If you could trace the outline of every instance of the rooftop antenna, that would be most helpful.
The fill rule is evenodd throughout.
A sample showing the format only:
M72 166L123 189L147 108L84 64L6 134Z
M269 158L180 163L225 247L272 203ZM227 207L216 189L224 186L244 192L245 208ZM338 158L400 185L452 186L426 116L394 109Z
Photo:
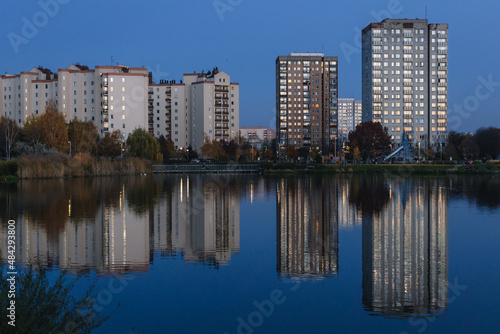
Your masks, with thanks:
M427 12L428 14L427 6L425 6L425 18L427 21Z

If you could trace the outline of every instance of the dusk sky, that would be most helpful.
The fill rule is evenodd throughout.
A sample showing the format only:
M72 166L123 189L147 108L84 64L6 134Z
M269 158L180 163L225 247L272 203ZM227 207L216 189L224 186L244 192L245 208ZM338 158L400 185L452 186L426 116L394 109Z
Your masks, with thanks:
M97 65L110 65L112 55L115 62L136 67L145 66L154 72L155 79L180 80L184 73L211 69L216 66L230 75L232 81L240 83L240 126L275 126L275 58L280 55L287 55L291 52L323 52L328 56L339 56L339 96L361 99L361 83L360 30L370 23L380 21L385 18L425 18L426 6L429 23L449 23L449 130L473 131L482 126L500 126L500 68L498 64L500 23L498 17L500 2L489 0L465 1L449 0L388 0L330 1L324 0L302 1L227 0L165 1L95 1L57 0L23 1L5 0L2 9L0 72L16 74L40 65L55 71L77 62L93 68ZM59 3L58 9L52 5L43 9L45 3ZM28 29L33 23L36 30Z

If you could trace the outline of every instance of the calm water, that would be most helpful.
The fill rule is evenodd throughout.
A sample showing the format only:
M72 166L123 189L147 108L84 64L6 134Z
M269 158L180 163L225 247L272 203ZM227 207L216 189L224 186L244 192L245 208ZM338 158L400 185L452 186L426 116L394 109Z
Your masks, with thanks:
M0 228L1 250L6 255L6 218L17 220L17 258L26 263L29 258L36 259L56 271L63 267L82 277L77 293L82 291L95 278L102 293L95 303L98 311L113 315L96 333L301 333L500 333L500 306L500 178L491 176L470 178L460 177L435 178L300 176L282 177L240 176L191 176L100 178L88 180L22 182L17 188L0 188L0 211L3 217Z

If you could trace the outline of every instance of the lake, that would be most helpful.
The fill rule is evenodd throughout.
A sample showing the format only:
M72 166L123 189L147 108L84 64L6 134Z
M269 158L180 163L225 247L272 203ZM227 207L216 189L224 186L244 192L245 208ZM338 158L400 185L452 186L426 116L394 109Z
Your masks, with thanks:
M30 259L38 261L55 272L64 269L81 278L74 293L83 292L93 280L97 280L96 310L112 316L94 333L320 333L500 333L500 305L500 176L411 177L407 175L275 176L245 175L155 175L147 176L60 180L21 181L17 187L0 187L0 211L3 217L0 232L2 254L6 254L7 219L17 220L17 240L16 257L25 265Z

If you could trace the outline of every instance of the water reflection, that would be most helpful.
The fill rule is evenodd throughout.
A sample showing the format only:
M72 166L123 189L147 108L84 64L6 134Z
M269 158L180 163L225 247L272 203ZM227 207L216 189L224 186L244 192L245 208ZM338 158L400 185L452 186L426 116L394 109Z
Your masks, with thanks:
M153 249L162 256L183 256L186 261L207 264L215 267L228 264L232 254L239 252L240 230L239 196L241 183L229 177L208 178L198 175L193 176L164 177L165 195L153 209L150 216L151 228L150 236Z
M448 302L448 195L443 180L429 179L394 179L389 182L389 202L380 211L363 215L362 242L363 278L362 282L363 294L363 303L368 311L388 316L407 316L424 315L446 307Z
M162 177L110 178L78 179L69 181L53 180L22 182L15 188L0 189L0 207L4 220L15 219L17 223L16 258L24 263L40 261L42 265L65 268L75 272L86 272L94 268L101 274L133 272L146 272L157 254L168 257L181 256L189 263L201 263L216 267L230 263L231 255L239 251L239 195L241 188L264 189L269 188L269 184L247 177L223 176L212 177L194 176L166 176ZM3 223L0 229L0 240L7 240L7 226ZM6 258L6 242L1 242L2 258Z
M333 178L305 177L279 179L277 187L277 270L279 275L296 279L316 279L338 274L338 224L336 198L336 194L333 190L335 182Z

